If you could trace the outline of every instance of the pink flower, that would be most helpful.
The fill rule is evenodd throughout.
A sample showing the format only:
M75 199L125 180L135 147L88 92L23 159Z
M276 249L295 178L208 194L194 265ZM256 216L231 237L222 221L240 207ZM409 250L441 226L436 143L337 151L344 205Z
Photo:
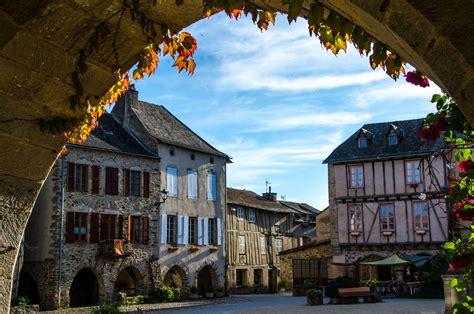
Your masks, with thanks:
M439 132L435 129L431 127L425 127L420 130L418 135L421 140L426 141L434 141L438 139L440 135L440 132Z
M471 257L468 255L464 255L461 255L457 260L450 263L449 266L451 268L454 270L459 270L464 268L470 265L472 261Z
M422 75L415 71L411 71L406 74L406 81L410 83L424 88L430 86L428 79L426 76Z
M473 219L473 211L468 211L460 209L462 208L457 208L454 213L455 215L459 220L470 221Z
M472 161L470 160L462 160L458 165L459 170L464 173L465 173L469 170L474 168L474 165Z

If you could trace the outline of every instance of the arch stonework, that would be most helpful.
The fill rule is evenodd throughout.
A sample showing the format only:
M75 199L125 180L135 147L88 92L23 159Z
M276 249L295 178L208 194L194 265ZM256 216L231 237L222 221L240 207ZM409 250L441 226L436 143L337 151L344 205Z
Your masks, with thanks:
M5 283L0 286L0 312L8 312L12 285L12 278L20 241L34 202L45 178L65 141L61 136L44 135L39 128L38 119L54 117L78 117L79 113L69 109L69 97L75 94L71 79L80 50L84 47L95 27L105 20L114 29L122 3L118 0L69 1L22 1L6 0L0 2L0 23L2 30L0 37L0 113L0 207L0 282ZM380 0L369 1L361 0L329 1L321 0L325 5L360 26L375 38L385 43L450 93L457 101L470 122L474 125L474 51L469 40L473 27L470 15L474 10L474 3L469 0L434 2L407 0L392 1ZM202 2L185 0L183 5L177 7L174 0L162 0L154 7L151 1L142 1L141 9L154 21L167 24L174 32L202 19ZM88 70L81 78L86 93L102 96L115 81L110 70L115 61L112 45L113 37L109 36L100 42L100 50L88 56ZM125 68L132 65L146 41L141 34L140 28L131 22L130 14L125 14L116 40L118 61ZM256 0L250 1L261 7L282 9L280 0ZM316 43L314 49L320 49Z
M171 267L163 267L162 272L163 270L163 276L162 274L163 281L163 285L167 285L169 286L170 281L175 281L174 278L170 278L170 276L174 276L177 275L179 276L179 281L180 281L176 288L179 288L182 295L187 293L187 292L189 288L189 272L186 266L185 265L181 265L181 263L177 263L179 264L172 265Z
M74 280L81 271L85 269L91 271L95 275L98 285L98 300L99 304L106 302L106 288L102 274L96 269L92 267L84 266L86 267L80 267L76 273L69 273L65 274L63 285L65 288L62 295L66 298L62 302L62 304L70 304L70 296L69 294L71 290Z

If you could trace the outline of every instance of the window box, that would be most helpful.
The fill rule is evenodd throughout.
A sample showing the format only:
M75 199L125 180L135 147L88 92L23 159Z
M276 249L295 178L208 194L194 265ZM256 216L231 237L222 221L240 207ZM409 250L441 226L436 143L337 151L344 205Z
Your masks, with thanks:
M209 249L211 252L217 252L218 251L218 247L213 245L214 246L210 246Z
M352 231L351 234L351 236L358 237L360 234L360 232L356 231Z
M104 240L99 243L99 249L100 255L110 257L123 257L125 256L124 247L124 240L120 239L112 239L110 240Z
M178 247L175 245L169 245L167 249L168 249L169 252L173 252L178 250Z
M200 247L196 245L192 245L189 247L189 251L194 252L199 251Z
M385 236L390 236L395 232L391 231L384 231L383 234Z
M426 234L426 230L416 230L416 234L422 235Z

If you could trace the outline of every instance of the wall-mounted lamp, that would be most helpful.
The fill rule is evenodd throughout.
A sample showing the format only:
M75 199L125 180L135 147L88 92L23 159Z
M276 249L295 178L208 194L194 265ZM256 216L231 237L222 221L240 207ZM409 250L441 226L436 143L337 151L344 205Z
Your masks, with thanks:
M168 197L168 191L165 189L164 189L160 191L161 193L161 197L162 201L156 202L155 205L159 207L160 205L165 203Z

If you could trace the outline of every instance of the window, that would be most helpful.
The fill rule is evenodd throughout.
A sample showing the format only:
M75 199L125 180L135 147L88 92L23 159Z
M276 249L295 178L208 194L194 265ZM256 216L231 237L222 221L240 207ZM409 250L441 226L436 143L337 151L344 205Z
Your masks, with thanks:
M187 188L188 198L195 199L199 198L198 197L198 172L194 170L188 170L187 173Z
M189 217L188 232L188 243L191 244L197 244L197 235L196 237L197 231L197 218L195 217Z
M409 161L406 161L406 174L407 184L416 184L421 183L420 168L420 160L413 160Z
M208 221L208 241L209 245L217 245L216 236L216 229L217 231L216 224L216 219L212 218L211 217Z
M363 170L363 166L361 165L357 165L355 166L350 166L350 173L351 177L350 186L352 188L362 188L364 185Z
M134 170L130 171L130 196L140 196L140 190L141 172L139 171L132 171Z
M176 216L172 215L168 215L167 218L167 243L175 244L176 242Z
M262 255L266 254L266 248L267 246L266 241L266 237L264 236L260 236L260 252Z
M178 189L177 173L177 169L173 167L168 167L166 170L166 177L168 196L175 197L177 197Z
M394 231L395 229L395 221L394 210L394 206L390 204L386 204L381 206L381 231Z
M362 210L361 206L357 205L350 205L349 208L350 229L350 231L352 231L357 232L362 231Z
M238 220L243 220L244 218L244 208L239 206L238 208L237 206L237 210L236 212Z
M392 132L391 132L388 137L388 141L389 145L397 145L398 143L398 135L396 133Z
M423 202L418 202L414 204L415 228L417 230L428 230L429 228L428 211L427 204Z
M217 179L216 174L212 173L209 173L207 176L207 196L208 200L216 201L217 199Z
M106 167L105 192L105 194L112 195L118 195L118 172L119 172L118 168Z
M92 175L91 178L91 193L94 194L99 194L100 186L100 166L94 165L91 168Z
M110 215L104 214L100 216L101 223L100 221L100 239L102 240L115 239L115 225L116 215Z
M240 286L239 287L246 285L247 275L247 270L241 269L237 269L236 272L236 286Z
M360 137L358 140L358 147L361 148L367 148L367 143L368 145L367 138L365 137Z
M255 286L259 286L262 285L262 278L263 270L261 269L254 269L254 284Z
M140 243L141 241L141 217L139 216L130 216L129 219L130 227L129 225L130 232L129 237L129 241L132 243Z
M256 214L255 209L251 208L250 210L249 208L249 222L254 223L256 222Z
M239 235L239 254L244 254L246 253L245 246L245 236L241 235Z
M281 239L275 239L275 248L277 253L281 253L279 252L283 251L283 240Z
M74 241L77 242L86 242L87 232L87 222L88 214L86 213L74 213Z

